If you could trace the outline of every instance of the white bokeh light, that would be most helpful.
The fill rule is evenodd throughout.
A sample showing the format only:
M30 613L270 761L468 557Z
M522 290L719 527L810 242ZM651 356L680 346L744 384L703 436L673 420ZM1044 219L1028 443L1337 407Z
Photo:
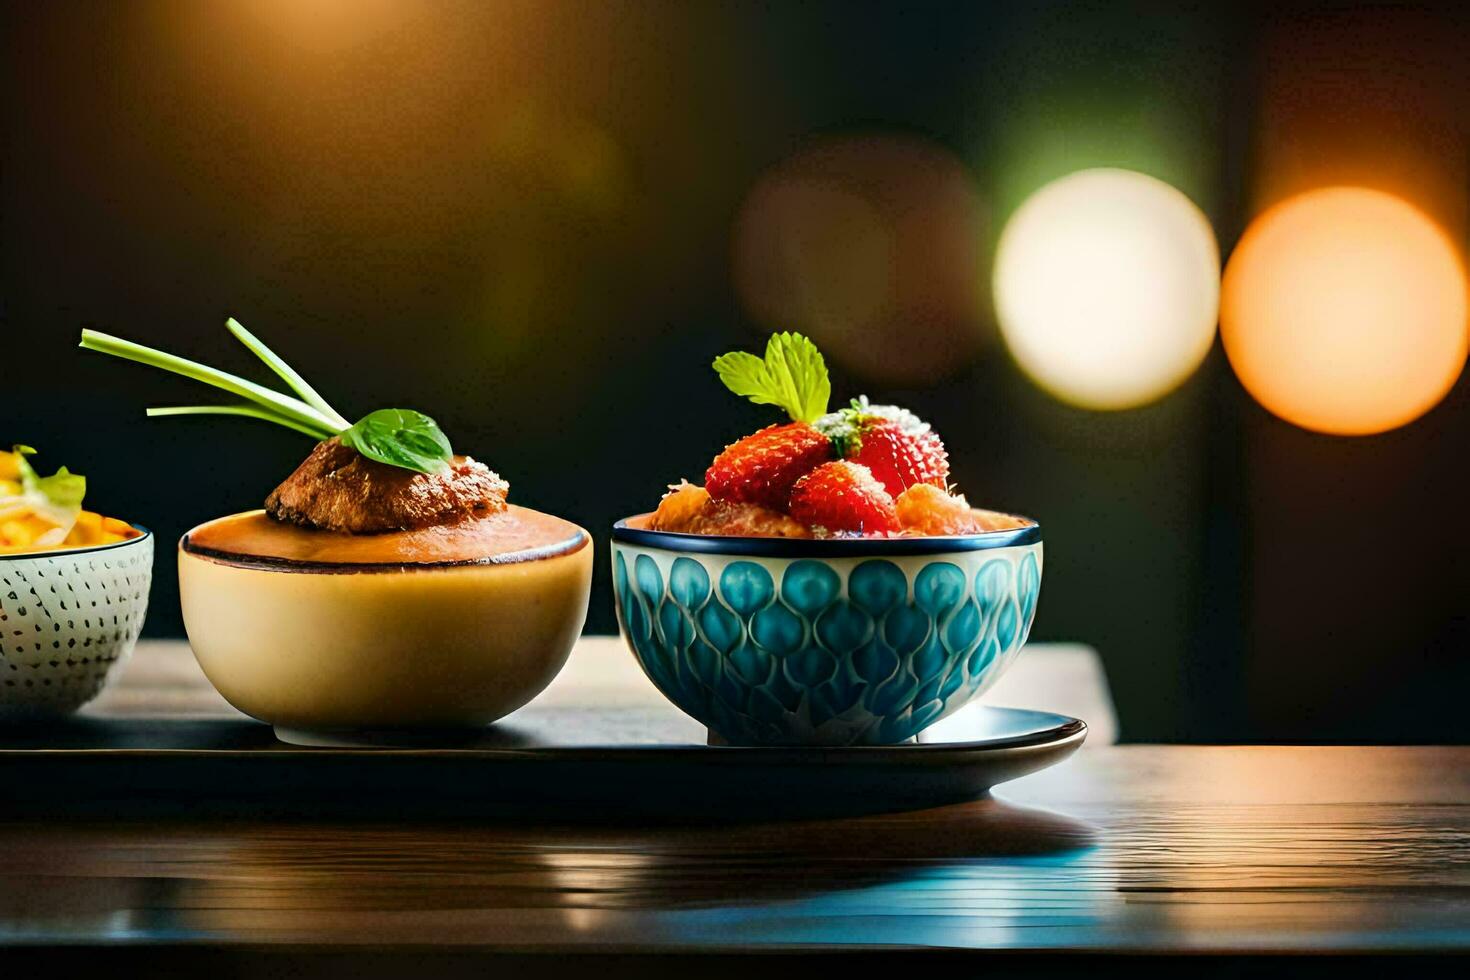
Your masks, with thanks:
M1078 172L1050 183L1028 198L1007 224L998 245L993 286L998 321L1006 343L1024 371L1057 398L1092 409L1124 409L1153 401L1176 387L1196 369L1211 347L1218 317L1220 270L1219 252L1209 220L1184 194L1162 181L1130 170L1100 169Z

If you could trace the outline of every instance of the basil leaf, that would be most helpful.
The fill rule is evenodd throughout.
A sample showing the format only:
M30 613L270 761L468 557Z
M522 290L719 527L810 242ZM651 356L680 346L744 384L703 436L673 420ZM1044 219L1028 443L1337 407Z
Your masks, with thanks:
M446 470L454 455L450 443L433 419L416 411L401 409L382 409L370 413L340 434L341 442L368 458L390 465L428 474L436 474Z

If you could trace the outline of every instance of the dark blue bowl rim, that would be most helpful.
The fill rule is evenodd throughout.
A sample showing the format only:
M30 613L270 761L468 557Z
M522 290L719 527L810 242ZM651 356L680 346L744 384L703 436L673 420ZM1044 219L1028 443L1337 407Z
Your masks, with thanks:
M641 529L628 526L628 521L648 515L637 515L615 522L612 531L613 541L667 550L693 553L781 558L830 558L884 556L894 557L931 555L987 550L1041 543L1041 526L1035 522L1023 528L966 535L899 538L795 539L708 535Z
M12 559L29 559L51 557L67 557L116 549L136 545L152 537L154 532L140 524L129 522L131 527L141 532L140 537L104 544L66 548L53 548L34 551L10 553L0 555L0 561Z

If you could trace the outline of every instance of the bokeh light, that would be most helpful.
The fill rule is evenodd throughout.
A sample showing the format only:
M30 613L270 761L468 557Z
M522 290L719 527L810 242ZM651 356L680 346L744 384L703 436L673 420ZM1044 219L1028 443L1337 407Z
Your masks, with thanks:
M1184 194L1162 181L1134 171L1094 168L1053 181L1032 195L1008 222L998 245L994 275L996 309L1003 337L1022 369L1056 397L1078 406L1096 409L1124 409L1153 401L1177 386L1197 368L1213 343L1219 296L1219 252L1208 219Z
M871 135L823 138L776 165L760 178L744 201L734 229L734 282L742 303L753 317L772 329L797 329L809 334L833 360L865 378L895 384L932 383L964 366L981 347L986 299L983 279L975 273L986 263L987 213L972 177L955 156L936 144L909 136Z
M1377 191L1346 187L1322 189L1296 196L1261 215L1251 224L1228 262L1223 287L1221 334L1229 360L1243 384L1269 411L1306 428L1333 434L1373 434L1409 423L1436 405L1453 385L1465 362L1467 304L1464 271L1451 240L1425 215L1397 197Z
M1320 4L1307 6L1276 5L1263 17L1256 60L1260 67L1259 89L1252 104L1249 214L1257 214L1297 194L1330 187L1369 187L1401 198L1434 218L1457 243L1465 238L1469 173L1465 148L1470 135L1470 115L1463 110L1466 87L1463 12L1448 4Z
M1146 173L1179 189L1215 220L1228 212L1218 161L1231 157L1229 115L1219 109L1232 98L1231 75L1223 66L1240 62L1226 26L1235 16L1225 5L1197 5L1189 16L1148 17L1146 30L1118 4L1016 3L1004 7L1012 29L996 33L997 46L986 57L986 71L972 74L973 96L983 107L967 159L984 160L983 187L998 215L1011 215L1038 187L1082 170L1107 167Z

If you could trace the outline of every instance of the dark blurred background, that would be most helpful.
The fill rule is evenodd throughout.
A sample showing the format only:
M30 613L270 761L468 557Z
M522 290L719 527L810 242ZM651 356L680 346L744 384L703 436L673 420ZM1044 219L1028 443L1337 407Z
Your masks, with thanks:
M1470 19L1454 5L1028 3L1006 4L395 2L388 0L154 1L3 6L4 153L0 184L0 442L25 441L90 478L90 507L151 525L162 543L148 633L182 634L168 544L200 520L256 506L309 448L295 433L240 419L144 419L144 406L210 400L191 383L74 348L88 325L269 381L221 326L233 314L273 346L351 418L380 406L417 407L512 482L512 500L569 517L604 538L615 518L652 508L666 483L699 476L719 447L774 417L725 393L707 366L718 352L759 348L771 328L806 329L829 352L835 395L904 403L934 423L951 449L955 480L974 502L1036 516L1046 528L1047 573L1034 640L1083 640L1101 651L1128 740L1468 741L1470 397L1465 379L1425 418L1380 436L1342 439L1303 431L1267 413L1242 390L1218 348L1180 389L1143 409L1097 413L1064 406L1024 378L997 338L988 299L989 261L1000 228L1027 193L1084 166L1126 166L1168 180L1211 218L1224 257L1261 207L1325 180L1366 182L1406 196L1464 243ZM588 630L615 630L607 573L599 560ZM831 174L860 191L855 204L820 181Z

